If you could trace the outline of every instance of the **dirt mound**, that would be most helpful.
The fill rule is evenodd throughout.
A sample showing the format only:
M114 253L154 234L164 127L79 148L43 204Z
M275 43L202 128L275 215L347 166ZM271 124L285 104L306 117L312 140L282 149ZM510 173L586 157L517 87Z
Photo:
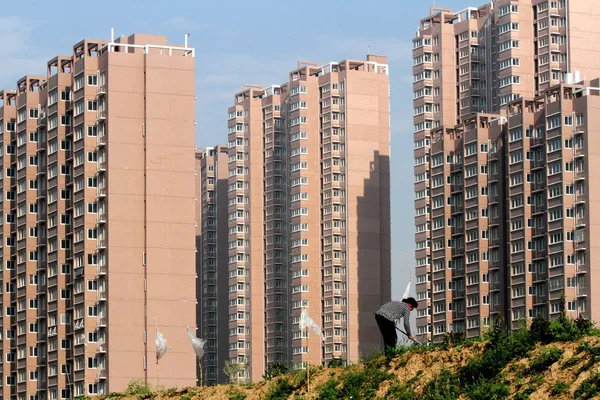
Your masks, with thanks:
M168 400L175 399L194 400L198 399L265 400L319 399L323 400L346 399L472 399L476 400L483 399L583 399L600 398L600 338L596 336L585 336L574 341L544 344L531 340L531 336L515 337L508 335L500 341L493 341L467 343L455 346L422 347L407 349L400 349L395 357L387 358L381 355L371 357L358 364L336 368L311 366L310 381L306 380L306 371L300 371L275 377L255 384L233 385L224 385L152 391L142 385L130 387L126 393L109 395L103 397L117 399L149 399Z

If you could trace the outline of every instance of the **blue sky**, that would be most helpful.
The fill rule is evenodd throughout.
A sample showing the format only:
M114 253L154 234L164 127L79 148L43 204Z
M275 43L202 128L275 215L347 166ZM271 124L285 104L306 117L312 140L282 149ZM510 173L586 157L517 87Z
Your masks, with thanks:
M225 142L227 137L226 112L235 94L244 83L267 85L282 83L299 60L323 63L351 58L364 58L369 46L371 54L387 55L390 67L392 139L392 293L396 298L402 295L414 262L413 215L412 71L411 43L420 19L427 15L434 0L308 0L300 1L244 0L214 1L190 0L104 0L58 0L55 4L34 0L24 4L12 1L3 4L0 19L0 88L14 88L17 79L27 74L43 74L46 62L55 56L70 54L75 43L84 38L110 39L110 27L115 28L115 35L128 35L135 32L167 35L169 43L182 44L186 33L191 33L190 44L197 48L196 59L197 122L196 139L198 145L212 145ZM485 0L436 0L437 6L461 9L469 5L482 5Z

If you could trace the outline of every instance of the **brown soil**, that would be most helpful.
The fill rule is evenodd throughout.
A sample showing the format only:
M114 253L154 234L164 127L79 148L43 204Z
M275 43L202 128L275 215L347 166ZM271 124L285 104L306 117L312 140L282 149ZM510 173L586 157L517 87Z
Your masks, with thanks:
M600 373L600 357L592 362L589 368L580 370L591 361L590 355L585 352L578 352L578 347L583 341L594 347L600 347L600 337L588 337L577 342L563 343L556 343L546 346L540 345L530 352L531 357L512 361L503 371L504 382L511 386L510 398L527 390L531 393L528 399L535 400L558 399L573 399L576 389L592 374ZM397 357L389 363L388 372L396 376L400 382L414 381L412 387L418 395L426 384L435 378L443 368L456 372L472 358L484 350L486 343L477 343L472 345L455 347L445 350L408 352ZM158 391L151 396L132 395L112 396L113 399L140 399L151 398L161 400L183 399L188 400L213 400L230 399L232 393L244 392L246 400L260 400L266 397L279 378L261 382L251 385L222 385L210 387L196 387L179 390ZM305 400L318 398L319 388L333 378L343 385L342 373L350 370L366 368L361 363L344 368L311 367L309 392L305 382L289 396L288 400L301 399ZM556 346L564 351L560 360L538 375L529 371L530 358L535 357L548 346ZM396 379L383 381L379 387L375 399L385 399L389 388ZM558 381L570 386L564 393L554 395L553 390ZM567 367L563 366L564 362L574 357L578 361ZM375 364L386 365L382 356ZM460 399L468 400L465 395L461 395ZM290 382L294 382L292 377L287 377Z

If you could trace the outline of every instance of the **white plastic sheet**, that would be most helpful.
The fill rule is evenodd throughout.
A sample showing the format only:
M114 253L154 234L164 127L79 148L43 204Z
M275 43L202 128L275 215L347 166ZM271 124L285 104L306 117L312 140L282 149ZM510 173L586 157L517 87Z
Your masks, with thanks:
M167 341L157 328L156 331L156 337L155 341L156 347L156 351L157 363L166 353L169 349L169 347Z
M86 333L81 333L78 337L78 342L79 344L83 344L86 349L88 348L88 345L87 338L85 334Z
M402 299L404 299L408 298L410 294L410 290L412 282L410 279L407 285L404 293Z
M324 340L324 336L320 328L316 323L310 316L305 308L303 308L301 314L299 324L300 331L309 330L318 335Z
M204 350L203 348L206 342L206 340L199 338L198 339L186 324L187 333L190 340L192 344L192 346L199 360L201 360L204 354Z

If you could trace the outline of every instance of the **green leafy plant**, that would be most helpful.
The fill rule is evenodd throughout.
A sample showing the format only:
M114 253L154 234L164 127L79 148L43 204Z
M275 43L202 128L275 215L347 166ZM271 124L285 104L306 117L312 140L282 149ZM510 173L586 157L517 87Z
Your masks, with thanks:
M547 348L542 351L534 358L530 362L530 366L529 368L530 372L538 373L542 372L558 361L560 360L564 351L555 346L552 346Z
M571 357L563 362L561 366L561 369L567 369L577 364L580 360L578 357Z
M242 400L246 399L247 395L246 393L234 387L230 387L227 391L228 399L231 400Z
M338 388L337 390L338 382L334 378L330 378L326 383L318 388L318 395L317 399L322 400L336 400L337 398Z
M444 337L444 341L443 343L444 347L452 347L457 346L464 343L465 341L465 337L464 333L460 332L454 332L450 331L452 332L447 332Z
M327 366L329 367L327 368L336 368L343 367L344 365L344 360L340 358L335 358L330 361L329 362Z
M580 333L581 334L586 335L590 333L594 327L594 325L592 321L581 316L579 316L574 322L576 326Z
M134 379L129 382L123 394L127 396L140 395L150 395L152 391L151 386L142 381L138 379Z
M562 394L569 390L570 386L569 384L563 381L558 381L554 383L550 389L550 393L554 396Z
M481 381L471 387L468 393L468 398L471 400L500 400L504 399L508 396L510 392L510 388L506 384L498 382L488 381Z
M581 384L577 389L574 394L575 399L589 399L599 394L600 392L600 373L596 373L588 378L589 379L584 380Z
M273 378L284 374L288 371L288 367L284 364L279 362L274 363L269 365L265 374L262 379L269 380Z
M533 320L531 324L530 329L531 334L535 340L544 343L548 343L552 341L552 338L549 331L550 325L550 321L538 314Z
M274 379L267 394L265 395L264 400L287 400L290 395L291 395L295 388L290 382L287 377L281 376Z
M422 394L420 398L426 400L453 400L458 398L462 392L459 377L451 372L450 370L443 368L441 372L424 387Z
M342 384L338 394L340 398L367 399L373 398L378 390L380 384L384 381L393 377L394 376L384 369L377 369L365 367L356 367L346 371L339 377Z

